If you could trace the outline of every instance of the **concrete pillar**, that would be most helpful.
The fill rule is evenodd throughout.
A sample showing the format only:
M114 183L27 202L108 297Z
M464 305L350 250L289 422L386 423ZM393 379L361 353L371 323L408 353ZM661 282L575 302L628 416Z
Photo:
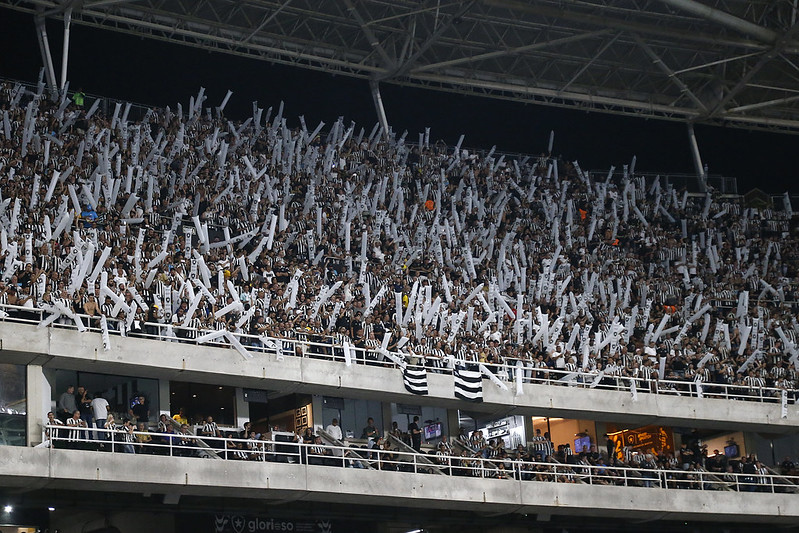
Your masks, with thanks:
M608 432L607 423L603 422L595 422L596 439L597 451L604 454L606 451L606 445L607 439L605 436Z
M448 434L450 439L456 439L459 435L459 431L460 427L458 411L457 409L447 409L447 428Z
M325 428L323 417L323 408L324 404L323 400L323 396L319 395L312 395L312 420L309 421L309 427L316 428L317 426Z
M245 422L250 421L250 404L244 400L243 388L239 387L235 387L235 411L237 428L238 427L243 429Z
M159 413L158 418L161 414L165 414L169 417L171 417L171 404L170 383L168 379L160 379L158 383Z
M42 424L51 408L51 387L44 374L42 366L37 365L27 365L26 388L27 404L26 408L27 418L27 442L28 446L34 446L41 443L43 438L42 429Z
M390 402L381 402L382 418L382 426L378 426L381 431L383 435L386 435L391 428L392 422L392 411Z
M530 441L531 443L535 434L532 417L528 415L525 415L524 418L525 440L526 438L525 447Z

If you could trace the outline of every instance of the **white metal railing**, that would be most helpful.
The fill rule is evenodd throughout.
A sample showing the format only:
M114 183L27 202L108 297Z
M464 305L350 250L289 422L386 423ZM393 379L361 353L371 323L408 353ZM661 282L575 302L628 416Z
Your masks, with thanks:
M734 384L703 382L698 385L694 380L663 380L636 378L625 376L600 376L592 372L576 372L547 368L533 368L528 360L507 358L504 364L484 364L499 380L514 384L517 374L517 365L521 365L521 379L524 384L540 384L632 392L634 381L636 393L776 403L783 401L783 388L759 387ZM400 368L394 360L402 360L417 368L424 368L433 373L451 374L455 368L476 368L479 361L442 358L397 352L391 352L393 359L374 349L356 347L347 355L343 346L336 344L334 337L324 334L297 332L297 338L264 337L241 333L234 335L252 355L263 354L304 357L345 363L371 365L389 368ZM230 344L224 338L198 344L196 337L213 330L202 330L166 324L145 322L141 332L126 332L125 336L230 349ZM38 308L0 305L7 314L1 321L38 324L45 318L47 311ZM100 333L99 316L79 315L88 331ZM122 335L119 326L121 321L108 318L109 335ZM54 322L50 327L78 329L73 320L63 317L62 322ZM796 389L786 389L786 403L795 403L798 395Z
M372 469L384 471L468 477L568 483L673 489L714 490L731 490L741 492L799 493L799 476L785 476L773 474L715 473L700 470L660 469L637 467L527 461L516 459L485 458L480 454L458 456L414 453L390 449L346 447L303 443L217 437L199 437L192 434L143 432L131 430L85 428L62 425L45 425L44 430L46 442L50 448L61 449L67 448L102 451L116 453L149 454L180 457L203 457L207 454L197 441L202 439L221 459L260 462L275 462L306 465Z

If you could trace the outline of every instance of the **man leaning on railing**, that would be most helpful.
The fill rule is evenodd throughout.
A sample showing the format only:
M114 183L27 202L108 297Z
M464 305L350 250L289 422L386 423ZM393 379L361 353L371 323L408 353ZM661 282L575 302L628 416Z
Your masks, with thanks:
M81 414L79 410L75 410L72 417L68 418L65 425L69 428L67 434L66 442L66 447L78 449L84 447L83 445L88 439L88 431L84 431L88 427L85 421L81 419Z

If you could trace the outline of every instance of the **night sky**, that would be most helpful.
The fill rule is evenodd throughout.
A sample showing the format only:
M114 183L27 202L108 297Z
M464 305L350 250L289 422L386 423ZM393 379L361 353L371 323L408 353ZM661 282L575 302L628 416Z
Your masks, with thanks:
M254 99L265 109L283 100L290 125L298 124L297 117L303 114L310 130L322 119L329 126L341 115L370 131L377 120L367 81L232 56L73 24L68 78L73 89L82 87L85 92L159 106L183 104L184 110L201 85L206 87L206 107L219 105L228 88L235 92L226 109L227 116L239 119L250 115ZM414 142L426 125L432 128L431 137L454 145L461 133L466 135L463 147L488 148L496 144L498 150L537 154L546 149L550 130L555 130L555 153L569 160L577 159L583 169L600 170L629 163L633 155L637 156L636 170L648 172L694 172L684 124L623 117L422 90L383 84L381 90L389 122L395 132L409 131L407 139ZM775 194L788 190L798 195L799 157L799 136L703 126L695 127L704 164L708 164L710 173L738 177L739 193L756 186ZM41 61L32 16L0 8L0 76L32 82L37 79ZM48 30L56 72L59 76L63 25L60 21L49 21Z

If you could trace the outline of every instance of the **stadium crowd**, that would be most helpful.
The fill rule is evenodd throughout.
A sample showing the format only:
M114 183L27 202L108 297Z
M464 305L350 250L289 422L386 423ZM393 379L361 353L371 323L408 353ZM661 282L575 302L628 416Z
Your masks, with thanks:
M634 174L634 163L606 176L589 175L575 163L546 155L516 159L430 142L428 130L414 145L375 127L370 134L340 120L323 131L290 124L283 112L256 108L244 122L226 119L223 108L211 108L201 91L186 108L151 110L134 122L119 105L111 115L5 82L0 89L0 219L2 241L0 304L46 309L49 321L72 322L76 313L91 325L130 335L154 333L179 341L218 332L223 342L269 345L277 340L316 341L371 349L377 363L387 351L433 370L481 361L500 374L520 360L527 377L552 369L593 374L738 385L743 390L768 386L793 392L797 385L797 238L789 231L790 203L780 210L744 208L741 199L677 190L663 180Z

